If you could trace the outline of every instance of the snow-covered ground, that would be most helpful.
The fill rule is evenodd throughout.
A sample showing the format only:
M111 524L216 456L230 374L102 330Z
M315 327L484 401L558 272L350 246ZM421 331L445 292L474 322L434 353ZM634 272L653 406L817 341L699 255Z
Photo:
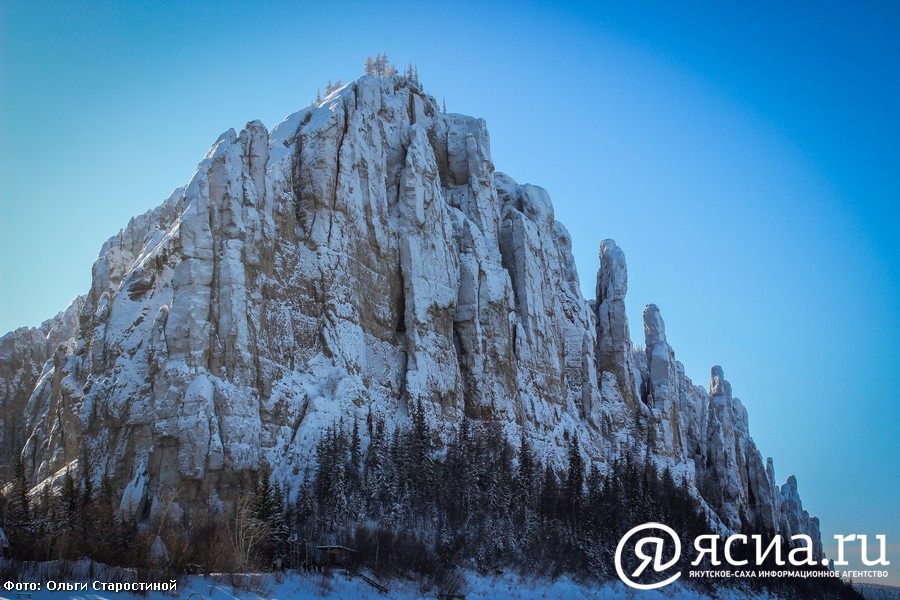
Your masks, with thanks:
M183 578L175 594L152 592L145 596L125 592L79 591L48 591L45 583L40 591L19 592L0 589L0 600L18 600L24 598L32 600L172 600L173 598L199 600L318 600L322 598L370 600L416 600L437 598L433 592L423 593L416 582L391 581L387 594L382 594L360 579L335 573L329 576L314 574L288 574L278 578L271 574L252 576L251 584L238 586L254 588L250 591L233 588L227 576L199 576ZM533 600L564 599L568 600L597 599L701 600L709 598L720 600L747 600L754 598L774 600L771 596L752 596L732 590L724 590L712 598L684 588L677 583L660 590L646 591L633 590L618 582L595 587L564 578L553 581L523 579L515 575L485 576L469 573L463 590L466 599Z

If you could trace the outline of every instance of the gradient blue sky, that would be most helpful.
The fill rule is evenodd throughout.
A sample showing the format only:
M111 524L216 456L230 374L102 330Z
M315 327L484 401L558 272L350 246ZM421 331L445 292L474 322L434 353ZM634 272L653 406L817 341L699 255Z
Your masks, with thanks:
M900 583L900 305L900 208L900 4L893 2L620 3L602 8L592 3L379 3L93 2L6 2L0 10L0 331L40 323L89 288L91 265L102 243L133 216L156 205L186 181L220 132L259 117L269 127L312 100L328 79L358 77L365 55L385 51L398 65L416 62L425 88L455 111L486 118L497 169L549 189L559 219L570 228L585 296L592 298L599 240L613 237L625 251L629 265L629 313L634 341L642 343L641 309L648 302L659 304L677 357L697 383L707 384L710 365L720 364L750 412L752 433L764 455L774 456L778 481L796 473L805 507L822 519L826 546L834 533L888 533L894 583Z

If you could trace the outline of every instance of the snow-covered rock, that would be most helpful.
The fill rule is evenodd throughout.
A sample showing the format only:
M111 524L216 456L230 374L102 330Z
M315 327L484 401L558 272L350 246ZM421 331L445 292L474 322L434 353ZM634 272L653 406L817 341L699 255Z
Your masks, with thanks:
M597 343L598 366L601 374L611 376L623 399L633 408L638 407L638 396L635 392L637 388L632 361L632 346L625 306L625 296L627 292L627 268L624 253L616 244L614 240L607 239L600 242L600 268L597 275L596 296L594 309L597 326Z
M683 378L679 373L674 356L674 352L667 342L664 323L657 305L651 304L645 307L643 314L647 370L646 387L649 403L653 411L656 444L654 450L658 453L683 459L685 455L680 411L680 387Z
M816 531L817 523L802 512L795 485L778 490L749 435L747 413L716 366L708 393L688 379L667 340L659 309L648 305L644 315L645 351L633 349L625 309L627 271L624 253L612 240L601 241L596 300L582 298L567 229L556 220L548 192L494 171L485 121L439 111L437 102L405 77L363 77L289 117L270 131L257 120L219 137L188 183L157 208L134 219L100 249L88 295L39 330L20 329L0 339L1 463L21 453L32 482L43 482L84 456L94 464L94 474L107 473L123 497L121 506L149 515L162 495L184 503L201 502L207 493L245 480L266 460L281 480L299 477L323 428L338 419L375 413L392 425L406 420L411 405L421 403L439 434L444 435L464 417L500 419L510 437L523 428L546 460L562 466L569 432L577 432L587 459L601 467L618 452L641 453L648 442L655 461L675 467L726 525L757 524L786 531Z
M0 429L0 479L6 479L11 467L29 435L29 424L34 420L26 418L26 411L29 401L36 390L51 384L55 371L55 365L68 353L68 348L59 348L71 344L78 324L78 316L83 300L83 296L74 300L65 311L46 321L37 328L22 327L0 337L0 414L2 418Z

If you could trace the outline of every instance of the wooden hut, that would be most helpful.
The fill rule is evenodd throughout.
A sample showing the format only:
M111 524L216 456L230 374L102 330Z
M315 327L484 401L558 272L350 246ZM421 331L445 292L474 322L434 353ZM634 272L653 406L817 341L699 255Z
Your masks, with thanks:
M354 564L356 551L347 547L335 545L326 545L322 546L317 546L318 559L318 563L327 568L351 568Z

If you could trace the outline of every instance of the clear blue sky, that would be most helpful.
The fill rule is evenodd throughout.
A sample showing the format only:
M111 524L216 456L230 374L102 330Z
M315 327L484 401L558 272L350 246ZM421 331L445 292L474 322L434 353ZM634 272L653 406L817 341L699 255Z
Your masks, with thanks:
M415 61L425 87L452 110L487 119L497 169L549 189L559 218L570 228L585 296L592 297L598 241L611 236L625 249L630 269L629 313L636 342L641 342L640 309L650 301L660 305L672 345L695 381L706 384L710 365L720 364L750 412L752 433L764 455L774 456L778 481L795 472L807 509L821 517L826 541L835 533L888 533L895 581L900 583L900 301L900 208L900 4L871 2L625 3L599 8L595 4L483 3L333 4L202 2L10 2L0 3L0 330L38 324L89 288L91 264L104 240L185 182L218 134L258 117L270 127L311 100L329 78L355 79L366 55L384 51L399 65Z

